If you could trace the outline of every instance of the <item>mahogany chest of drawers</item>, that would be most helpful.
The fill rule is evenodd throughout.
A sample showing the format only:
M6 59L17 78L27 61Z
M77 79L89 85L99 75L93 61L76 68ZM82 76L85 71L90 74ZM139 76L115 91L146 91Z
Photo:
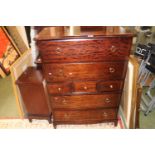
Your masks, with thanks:
M119 105L125 78L127 68L128 60L132 43L132 34L112 34L95 35L77 36L67 36L63 35L49 38L37 38L36 43L37 47L42 59L42 64L44 76L46 80L48 92L50 100L50 105L52 110L53 118L53 124L55 128L59 124L82 124L108 122L114 122L117 126L117 117Z

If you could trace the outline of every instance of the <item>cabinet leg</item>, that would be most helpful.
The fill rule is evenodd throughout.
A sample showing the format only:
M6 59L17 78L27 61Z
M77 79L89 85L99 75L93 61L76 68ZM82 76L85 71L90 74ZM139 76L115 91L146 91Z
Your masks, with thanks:
M32 123L32 119L30 118L29 117L29 122Z
M52 117L48 118L48 121L50 125L52 123L51 118Z
M114 121L114 123L115 128L118 124L118 120Z
M56 125L57 127L56 123L53 123L54 130L55 128L56 130Z

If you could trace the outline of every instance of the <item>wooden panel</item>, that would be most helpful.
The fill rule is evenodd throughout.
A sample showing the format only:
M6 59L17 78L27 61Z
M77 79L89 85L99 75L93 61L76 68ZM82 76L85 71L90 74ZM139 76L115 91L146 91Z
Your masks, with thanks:
M81 82L82 81L78 82L74 82L74 92L79 93L96 93L97 92L96 87L96 81L87 81Z
M49 115L50 113L50 111L49 111L45 95L44 90L42 85L20 85L19 87L24 103L28 114L45 115Z
M51 96L51 107L57 109L55 108L62 109L90 109L95 108L112 107L117 107L119 103L120 99L120 94L104 94L102 95L83 95L65 96Z
M106 37L102 39L98 39L92 40L94 39L78 40L74 39L70 40L54 41L41 41L37 43L38 47L39 50L43 60L43 62L79 62L98 61L118 60L127 60L130 53L130 49L132 41L131 37L114 37L108 38L110 37Z
M114 91L118 91L122 90L123 86L123 81L105 81L107 82L103 81L105 82L98 82L97 85L98 92Z
M104 62L102 63L75 63L61 64L44 64L43 67L45 76L47 81L52 82L62 82L68 80L80 80L78 79L85 80L100 80L98 79L107 80L111 80L116 79L114 80L120 79L124 79L126 72L127 62L114 62L108 63Z
M71 93L73 92L73 88L72 83L66 82L65 83L61 83L47 84L48 91L49 93L55 95L53 94L58 94L56 95L60 94L58 95Z
M108 120L112 120L117 118L116 115L117 117L116 109L106 109L102 110L98 110L82 111L62 111L58 110L53 112L55 121L60 121L67 122L69 121L74 122L72 121L76 122L80 122L89 120L91 121Z

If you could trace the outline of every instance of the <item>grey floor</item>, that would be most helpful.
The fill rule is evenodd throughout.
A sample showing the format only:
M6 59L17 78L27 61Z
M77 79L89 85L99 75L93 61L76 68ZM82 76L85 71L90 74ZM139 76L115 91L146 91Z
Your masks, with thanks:
M155 129L155 109L152 110L154 111L152 111L146 116L145 117L144 112L141 111L140 114L140 119L139 117L140 121L140 128L145 129ZM146 94L147 89L148 91L148 87L143 87L143 94L142 94L146 101L149 102L150 101L147 95ZM151 95L153 95L154 97L155 93L155 89L152 89L151 91ZM144 104L142 101L141 104Z
M155 110L153 111L146 116L142 113L144 112L140 112L140 119L139 117L140 121L140 128L143 129L155 129Z

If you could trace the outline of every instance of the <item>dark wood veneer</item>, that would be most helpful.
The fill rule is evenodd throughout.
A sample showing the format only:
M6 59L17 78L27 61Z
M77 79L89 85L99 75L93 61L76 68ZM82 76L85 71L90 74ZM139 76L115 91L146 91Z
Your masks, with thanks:
M79 80L77 79L86 80L100 80L98 79L107 80L113 80L117 79L119 80L124 79L126 73L127 65L127 61L122 61L124 62L107 62L89 63L65 63L57 64L59 63L51 64L45 64L43 65L45 77L48 82L62 82L70 80Z
M34 118L47 119L51 124L51 109L48 102L49 102L46 94L46 90L44 82L45 82L43 78L42 73L40 70L36 70L36 68L32 67L28 67L26 71L19 77L16 83L18 86L22 97L26 110L27 117L28 117L30 121Z
M123 81L121 80L103 81L100 81L101 80L97 81L72 81L57 83L48 83L47 86L49 94L54 95L62 95L69 94L67 95L76 94L92 94L108 92L117 91L122 91L123 85Z
M130 53L131 44L132 38L128 38L124 37L121 38L115 37L111 38L105 38L97 40L80 40L76 41L76 39L74 40L51 41L41 41L37 44L41 55L44 62L71 62L87 62L91 61L92 62L96 61L123 60L127 60Z
M117 126L117 118L118 110L128 63L128 56L129 58L132 42L132 34L121 32L117 27L117 31L104 32L98 27L92 27L86 32L86 26L83 30L81 27L78 37L76 33L71 35L70 33L65 34L65 28L60 27L48 27L42 32L40 30L39 34L45 34L43 35L37 35L36 42L37 47L42 59L43 73L47 83L47 86L50 99L50 104L53 115L53 124L56 129L56 124L85 124L107 122L114 122Z
M89 122L94 121L113 120L117 118L117 110L113 109L102 109L98 110L91 110L87 111L89 110L83 111L69 111L55 110L53 114L54 114L54 120L57 122L72 122L70 121L75 122L80 122L91 121Z
M64 96L51 96L51 107L54 109L86 109L103 108L113 107L117 108L119 104L121 94L117 93L113 94L108 94L104 93L106 94L87 95L82 95Z

